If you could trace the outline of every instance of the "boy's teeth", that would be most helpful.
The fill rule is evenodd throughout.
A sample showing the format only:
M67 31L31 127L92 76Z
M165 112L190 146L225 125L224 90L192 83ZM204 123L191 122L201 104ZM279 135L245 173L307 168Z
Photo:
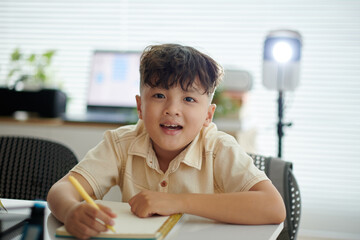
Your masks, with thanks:
M169 127L177 127L179 125L172 125L164 124L164 126Z
M180 129L183 128L179 125L171 124L161 124L162 127L165 127L171 129Z

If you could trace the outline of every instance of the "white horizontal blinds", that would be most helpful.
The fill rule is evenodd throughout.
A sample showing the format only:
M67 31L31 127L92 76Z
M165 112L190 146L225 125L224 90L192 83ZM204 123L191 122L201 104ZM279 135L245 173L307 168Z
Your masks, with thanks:
M70 101L68 107L68 112L77 112L85 110L87 85L87 79L89 75L89 67L91 63L92 51L96 49L127 49L126 30L127 26L124 24L123 3L120 1L61 1L0 1L0 65L2 70L0 73L3 79L6 72L6 63L11 52L16 46L27 52L41 52L48 49L56 49L57 51L54 60L54 65L58 73L58 77L64 80L64 89L70 97Z
M285 111L285 119L294 123L293 127L285 129L285 136L283 142L283 154L284 158L294 162L295 173L300 185L303 202L302 229L303 234L312 234L328 237L341 236L341 239L359 239L360 233L357 227L360 223L360 164L359 160L360 152L360 86L359 82L360 70L360 3L355 1L329 4L314 1L306 12L287 17L287 23L302 33L304 40L304 44L300 87L293 93L286 93L285 100L290 106ZM277 143L275 128L276 114L267 111L276 111L276 102L277 94L268 95L260 88L255 88L252 95L253 104L251 108L253 115L263 127L263 131L259 131L259 151L265 154L271 153L276 155ZM269 129L268 122L273 122L273 128ZM274 16L283 15L278 12L274 12ZM257 97L264 93L264 98ZM260 109L265 112L259 114ZM341 232L336 235L332 232Z
M311 234L334 237L334 232L340 232L341 239L353 238L358 240L360 233L356 226L360 225L360 205L359 201L360 193L360 164L359 160L360 152L359 148L360 140L360 87L359 83L360 65L360 2L350 2L320 6L316 1L312 4L313 10L309 9L303 16L295 15L287 21L303 34L304 40L301 81L300 87L294 93L286 94L285 99L290 103L291 107L285 110L285 119L294 123L293 127L285 129L286 134L283 142L284 158L294 162L295 173L300 185L303 201L303 219L302 224L303 234ZM275 129L276 114L271 118L274 122L272 131L267 129L269 120L267 113L258 114L258 110L272 105L263 99L256 99L254 103L252 109L256 119L264 117L260 124L264 127L264 131L259 133L259 148L261 152L276 154L277 141ZM276 93L267 99L273 102L272 110L276 110ZM255 89L252 98L258 97Z
M225 66L237 66L251 72L254 78L254 84L249 97L249 115L258 129L258 145L259 153L270 155L277 155L277 141L275 125L277 120L277 92L267 90L262 86L261 75L263 42L268 31L283 28L297 29L303 36L304 42L301 66L300 87L294 92L285 94L286 107L285 112L285 121L293 121L293 127L285 129L283 157L294 163L295 174L300 185L303 201L302 230L304 234L319 231L315 234L324 236L330 232L340 232L343 237L360 234L354 224L360 225L360 146L360 13L360 1L333 0L327 1L302 0L286 1L247 0L221 1L193 1L188 0L158 1L135 0L127 1L86 1L78 0L66 1L52 0L34 1L0 0L0 82L3 81L8 56L13 49L18 46L29 52L50 49L57 49L54 65L64 82L65 90L71 99L69 103L68 112L84 111L88 77L92 51L96 49L141 50L149 44L169 42L176 42L191 45L209 54ZM311 219L322 219L317 221Z

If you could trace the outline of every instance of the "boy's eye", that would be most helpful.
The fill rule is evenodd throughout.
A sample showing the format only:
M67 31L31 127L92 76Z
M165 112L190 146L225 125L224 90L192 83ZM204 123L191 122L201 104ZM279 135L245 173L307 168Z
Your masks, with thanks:
M153 97L158 98L165 98L165 96L163 94L159 93L153 95L155 96Z
M188 102L195 102L195 100L191 97L185 97L184 100Z

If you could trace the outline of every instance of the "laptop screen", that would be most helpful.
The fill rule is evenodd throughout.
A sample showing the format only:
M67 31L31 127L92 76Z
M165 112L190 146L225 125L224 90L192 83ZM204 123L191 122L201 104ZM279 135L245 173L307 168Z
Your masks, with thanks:
M93 58L90 75L90 79L87 102L87 108L92 107L96 108L101 107L136 107L135 95L139 93L139 85L140 79L139 68L141 52L102 51L95 51Z

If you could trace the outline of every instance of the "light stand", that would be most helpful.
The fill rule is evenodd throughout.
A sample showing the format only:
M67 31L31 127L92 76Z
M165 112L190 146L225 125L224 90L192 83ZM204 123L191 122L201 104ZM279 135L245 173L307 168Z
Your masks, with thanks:
M278 145L278 155L277 155L280 159L282 156L282 139L284 135L284 131L283 127L288 127L292 126L292 122L286 123L283 122L284 108L284 100L285 92L283 91L286 79L285 78L285 72L288 66L287 67L287 62L278 62L277 65L277 79L278 96L278 102L277 100L278 106L278 121L277 125Z
M284 135L283 127L285 126L289 127L293 125L292 124L291 122L287 123L284 123L283 120L283 108L284 104L283 99L283 91L279 91L278 100L278 121L277 126L278 144L278 157L281 158L282 156L282 138Z
M284 131L283 127L290 127L292 123L283 123L284 107L284 91L293 91L298 86L299 80L299 74L300 66L299 68L302 41L301 36L298 32L290 30L278 30L276 31L271 31L268 35L265 41L264 46L263 80L263 85L269 89L278 91L278 121L277 125L278 145L278 157L282 158L282 140L284 135Z

